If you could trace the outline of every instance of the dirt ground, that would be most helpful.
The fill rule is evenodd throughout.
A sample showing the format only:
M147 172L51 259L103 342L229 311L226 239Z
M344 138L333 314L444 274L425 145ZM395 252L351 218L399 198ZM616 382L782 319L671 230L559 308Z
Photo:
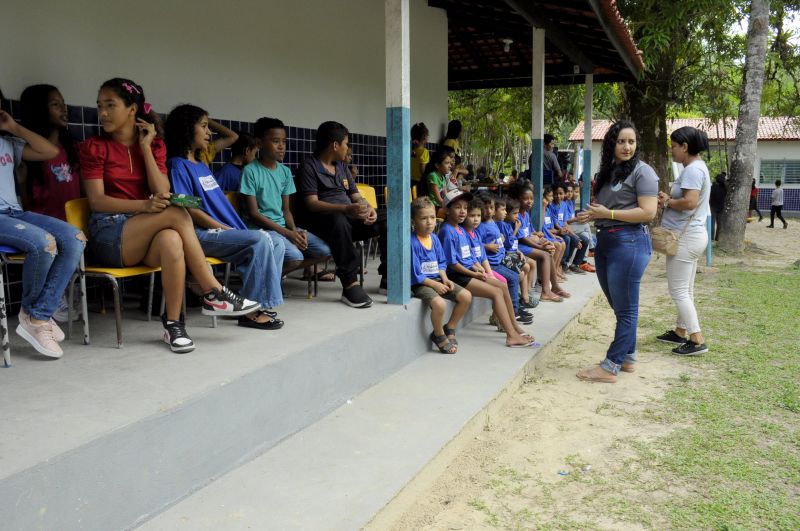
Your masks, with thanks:
M631 446L620 441L653 439L672 427L648 420L646 415L622 415L618 412L644 412L676 379L693 377L692 371L702 370L669 353L668 347L642 335L641 328L662 326L665 331L674 319L674 307L667 293L664 258L653 259L647 271L641 291L642 318L651 320L640 328L639 363L634 374L621 374L616 385L583 383L575 378L575 370L601 360L612 337L614 318L604 299L594 304L568 332L557 348L553 349L537 371L518 389L494 418L487 419L483 433L463 442L463 449L440 476L425 485L410 485L415 502L394 519L396 531L421 530L568 528L638 529L642 525L625 521L625 514L617 514L605 521L599 512L579 513L572 501L591 494L597 479L630 465ZM707 290L713 287L718 264L728 263L747 268L785 267L800 259L800 222L791 219L789 229L768 229L766 221L747 225L748 254L739 258L716 257L714 266L706 268L703 260L697 274L698 306L702 325L703 305L715 303ZM651 524L655 528L667 526L655 515ZM714 337L706 338L713 349Z

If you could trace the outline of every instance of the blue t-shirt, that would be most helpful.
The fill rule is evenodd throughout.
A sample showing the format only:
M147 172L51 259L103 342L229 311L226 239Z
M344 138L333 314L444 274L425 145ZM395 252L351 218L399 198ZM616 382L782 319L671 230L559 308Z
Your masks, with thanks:
M490 265L495 266L500 265L505 255L505 250L501 233L497 225L492 219L481 223L476 230L483 244L494 244L498 245L498 252L494 253L489 252L485 247L483 248L485 252Z
M464 229L471 246L473 255L477 263L481 263L487 258L485 250L479 234L477 233L477 229L471 233L465 229Z
M564 218L565 224L569 220L575 217L575 206L573 200L565 200L561 203L564 213Z
M239 190L240 183L243 167L232 163L228 162L219 169L215 175L215 177L221 189L225 192L233 191L238 192Z
M468 238L464 229L459 226L455 227L446 222L441 228L438 235L441 243L447 266L459 263L469 270L476 261Z
M514 251L518 250L518 237L514 233L514 224L504 221L499 223L498 222L499 229L502 234L504 238L504 246L506 251Z
M556 224L560 227L563 228L565 224L565 213L563 208L564 202L557 204L555 202L551 202L548 206L545 215L550 217L553 227L547 227L553 229Z
M208 166L201 162L193 162L181 157L173 157L168 162L169 173L174 193L198 196L202 201L201 210L217 221L234 229L248 229L244 223L235 211L217 182Z
M416 234L411 234L411 285L415 285L423 283L425 278L440 281L440 270L446 270L447 265L441 243L435 235L431 236L432 245L430 249L426 249L422 244Z
M530 219L530 213L526 212L520 211L518 215L518 219L520 222L520 227L517 233L517 239L527 238L531 236L534 231Z

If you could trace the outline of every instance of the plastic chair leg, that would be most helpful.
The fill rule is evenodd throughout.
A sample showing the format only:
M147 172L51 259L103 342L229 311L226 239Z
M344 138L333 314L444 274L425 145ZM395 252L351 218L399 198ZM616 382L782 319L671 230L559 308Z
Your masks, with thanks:
M110 279L112 286L114 297L114 301L115 319L117 339L117 348L121 349L123 347L122 340L122 311L121 304L120 289L117 280L112 277Z
M5 293L5 286L3 270L0 267L0 343L2 346L4 365L7 368L11 367L11 358L9 334L7 319L7 311Z

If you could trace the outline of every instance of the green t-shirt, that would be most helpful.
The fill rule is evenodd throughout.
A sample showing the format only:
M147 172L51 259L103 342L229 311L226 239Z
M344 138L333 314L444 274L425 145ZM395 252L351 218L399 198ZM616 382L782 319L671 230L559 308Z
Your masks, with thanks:
M279 162L275 169L269 169L258 161L254 160L245 166L242 173L240 185L240 194L254 196L257 202L258 209L261 214L281 226L286 226L283 210L283 196L288 196L296 192L294 181L290 169ZM251 227L258 228L252 223Z
M432 172L427 175L428 187L430 191L428 195L429 199L437 206L442 206L437 198L434 194L432 190L432 185L436 185L437 188L443 197L446 192L446 186L445 188L446 181L445 177L441 175L437 172Z

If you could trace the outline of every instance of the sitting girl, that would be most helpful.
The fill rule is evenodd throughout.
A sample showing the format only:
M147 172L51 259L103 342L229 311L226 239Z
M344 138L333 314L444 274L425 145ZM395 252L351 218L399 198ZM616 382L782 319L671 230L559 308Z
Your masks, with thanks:
M27 87L21 94L21 124L25 127L49 140L59 151L57 156L47 161L26 163L26 171L17 173L24 208L28 210L66 221L64 203L82 196L79 172L77 148L68 130L68 110L60 91L52 85L40 84ZM54 320L63 322L68 319L69 309L66 297L62 296L57 310L53 315ZM72 318L78 320L80 311L75 311Z
M33 212L23 211L17 200L14 172L22 161L47 161L59 156L59 149L41 136L20 125L5 111L0 110L0 244L15 247L26 254L23 270L23 287L19 321L16 332L33 346L39 353L52 358L60 358L64 353L58 343L64 339L64 334L52 318L66 287L77 268L85 245L85 236L79 230L59 219Z
M473 296L491 299L494 313L506 334L506 347L527 347L537 345L532 336L525 334L513 318L514 312L512 301L506 285L495 278L480 265L475 258L465 230L459 226L467 218L468 202L473 197L470 193L454 190L446 195L446 220L440 229L439 236L447 263L447 275L449 279L471 292Z
M174 352L183 353L193 351L195 345L186 332L184 317L181 312L187 267L197 281L203 293L202 313L206 315L239 316L248 314L259 308L259 304L244 298L224 287L216 280L207 264L190 216L184 207L171 206L170 184L167 178L165 141L157 137L154 114L145 99L142 87L129 79L115 78L105 82L100 89L97 101L99 118L102 128L101 136L89 139L80 146L80 162L86 191L92 213L89 224L90 238L89 248L97 260L109 267L126 267L141 263L162 269L162 282L166 303L166 312L162 317L164 340Z

